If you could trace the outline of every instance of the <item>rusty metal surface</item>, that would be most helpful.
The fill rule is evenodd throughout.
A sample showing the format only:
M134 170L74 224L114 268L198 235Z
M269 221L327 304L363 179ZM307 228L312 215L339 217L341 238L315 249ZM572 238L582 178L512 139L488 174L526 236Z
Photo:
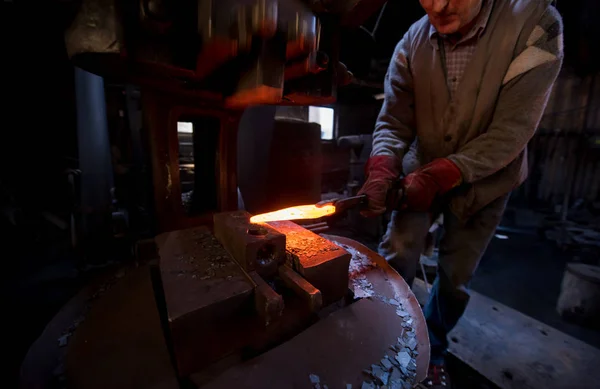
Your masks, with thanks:
M327 305L342 298L346 295L348 287L348 268L350 260L350 254L338 246L292 222L284 221L267 223L280 232L286 235L286 249L293 262L293 268L311 284L322 292L324 305Z
M243 343L243 327L238 317L248 316L253 310L252 294L254 286L238 265L205 226L165 233L156 237L160 259L159 263L169 325L179 374L186 375L219 358L240 348ZM240 334L239 338L230 334Z
M360 388L364 379L368 378L362 371L379 362L389 349L390 345L395 344L399 332L399 319L392 310L387 309L385 304L377 300L363 299L341 310L335 312L325 319L320 321L288 342L254 359L230 369L214 380L201 388L206 389L228 388L247 389L260 389L267 388L290 389L314 388L310 378L311 374L319 377L321 385L325 384L329 389L345 389L347 384L351 384L353 388Z
M249 271L255 270L262 275L269 275L276 274L278 265L285 260L286 237L275 229L267 225L254 225L249 222L250 214L245 211L236 211L232 212L214 214L214 232L216 237L244 270Z
M169 320L174 321L198 310L210 307L214 304L227 300L240 299L240 304L252 293L253 287L239 267L223 247L215 238L205 226L161 234L156 239L159 251L161 276L168 310ZM231 312L220 312L213 312L219 317Z
M283 297L274 291L265 281L260 275L255 272L251 272L249 275L256 285L254 292L254 300L257 313L261 318L265 326L267 326L273 321L278 319L282 315L284 308L284 304Z
M64 373L66 380L66 387L93 389L108 388L121 389L164 388L174 389L178 387L174 370L171 363L155 303L152 283L148 266L119 271L119 277L110 283L101 285L91 296L90 308L70 337L64 362Z

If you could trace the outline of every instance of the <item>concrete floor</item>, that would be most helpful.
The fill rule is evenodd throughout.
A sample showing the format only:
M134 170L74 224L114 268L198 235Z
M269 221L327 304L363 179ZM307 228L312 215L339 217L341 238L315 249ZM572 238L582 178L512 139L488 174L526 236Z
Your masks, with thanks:
M502 231L508 238L503 240L494 237L488 248L472 281L471 287L478 292L550 326L600 349L600 331L564 321L555 310L564 270L567 263L572 260L572 255L559 250L553 243L540 237L533 232L518 234Z

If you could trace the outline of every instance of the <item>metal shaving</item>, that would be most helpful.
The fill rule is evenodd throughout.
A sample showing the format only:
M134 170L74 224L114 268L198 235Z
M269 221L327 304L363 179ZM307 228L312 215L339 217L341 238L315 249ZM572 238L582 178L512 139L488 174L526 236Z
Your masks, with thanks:
M393 365L387 356L381 360L381 365L382 365L384 369L388 371L392 369Z
M403 336L398 338L396 344L390 345L390 349L394 352L391 356L385 355L378 364L374 364L369 368L362 371L372 379L363 381L361 389L399 389L412 388L416 377L416 360L418 343L415 330L412 326L413 320L410 313L403 307L402 298L397 295L393 298L387 298L376 294L371 283L364 274L377 266L367 256L350 246L334 241L332 242L349 252L352 256L349 267L350 286L356 298L364 298L368 297L377 299L396 308L396 313L402 320L402 326L404 330ZM351 389L352 385L347 385L347 389Z
M409 370L414 372L415 370L416 372L416 363L412 359L409 363L408 368Z
M349 277L352 289L356 298L365 298L374 296L373 286L364 274L373 268L377 267L376 264L372 263L368 257L359 251L352 247L335 241L331 241L335 244L341 247L351 254L351 260L349 266Z
M401 366L405 368L408 367L409 364L411 360L411 357L409 353L405 351L402 351L398 353L395 358Z
M58 345L59 347L63 347L67 345L68 341L69 336L70 338L71 333L67 333L58 338Z
M372 284L365 275L369 271L377 267L368 257L355 248L336 241L332 240L334 244L339 246L351 254L351 260L349 266L349 274L350 286L354 293L355 298L363 298L374 297L385 303L396 307L396 312L398 316L403 318L410 317L410 313L404 309L399 296L395 296L395 298L388 298L376 295ZM412 320L403 324L404 327L408 329L412 324Z
M324 384L321 384L320 377L317 375L313 374L309 374L309 378L311 382L312 386L313 389L328 389L328 385Z
M377 265L370 261L370 259L364 254L352 247L336 241L332 240L331 242L338 246L342 247L346 251L351 254L351 259L349 267L349 275L351 278L360 274L364 273L373 268L377 267Z
M378 385L386 385L389 377L389 374L385 369L378 365L372 365L372 371L371 375L375 380Z
M403 381L403 376L399 369L392 369L389 381L389 387L397 389L402 387Z
M374 292L372 283L362 274L350 279L352 285L352 289L356 298L363 298L370 297L374 296Z
M392 356L387 355L381 359L379 364L375 364L371 365L370 369L366 369L362 372L370 376L371 380L365 380L362 384L361 388L380 389L386 388L387 389L400 389L411 388L415 382L416 374L416 356L418 355L417 348L418 343L415 337L414 328L409 331L405 331L402 337L397 337L397 343L390 346L390 349L395 351Z
M231 257L229 257L218 240L211 233L202 231L194 231L192 234L177 235L177 239L180 241L182 246L191 246L192 244L200 247L185 254L178 255L177 259L180 263L179 269L173 269L179 276L189 276L194 279L205 280L230 277L232 274L236 276L243 277L237 270L237 266Z
M309 377L310 380L312 385L319 384L320 382L320 377L314 374L310 374Z
M408 340L406 344L409 349L413 351L414 351L417 345L417 341L416 338L413 337Z

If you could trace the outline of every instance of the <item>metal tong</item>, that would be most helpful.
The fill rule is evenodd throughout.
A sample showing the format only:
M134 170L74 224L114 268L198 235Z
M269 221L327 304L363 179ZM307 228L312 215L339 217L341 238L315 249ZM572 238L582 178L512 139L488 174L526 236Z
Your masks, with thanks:
M348 197L322 201L316 204L317 207L322 207L326 205L332 205L336 207L335 214L341 213L349 209L356 208L365 208L368 204L368 199L366 195L360 195ZM388 210L398 210L401 208L404 191L398 182L388 193L387 199L386 201L388 205Z

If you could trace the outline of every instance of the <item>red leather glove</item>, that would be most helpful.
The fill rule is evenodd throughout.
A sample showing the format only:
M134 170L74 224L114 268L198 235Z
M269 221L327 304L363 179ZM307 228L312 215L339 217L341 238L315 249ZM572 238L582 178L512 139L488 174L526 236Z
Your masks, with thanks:
M387 201L388 192L394 183L399 177L401 164L398 158L390 156L374 156L369 159L365 168L367 178L358 195L367 195L368 199L367 207L360 212L364 217L373 217L383 214L387 208Z
M401 206L402 209L417 211L429 211L435 198L444 194L461 184L462 180L462 175L458 167L451 161L445 158L439 158L409 174L401 182L404 189L404 197Z

